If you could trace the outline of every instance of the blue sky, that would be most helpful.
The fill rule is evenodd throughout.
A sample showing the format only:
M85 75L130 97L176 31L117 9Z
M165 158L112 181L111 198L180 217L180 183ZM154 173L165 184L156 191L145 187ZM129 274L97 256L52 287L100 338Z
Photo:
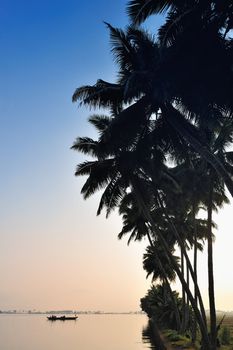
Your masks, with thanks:
M114 66L111 55L107 29L102 21L107 21L117 26L123 26L128 22L125 13L125 1L91 1L87 2L75 1L46 1L2 1L0 7L0 40L1 44L0 71L0 144L1 177L0 192L0 238L1 242L0 273L1 277L0 300L0 308L56 308L125 309L138 309L138 300L144 293L146 287L142 286L135 292L135 282L129 283L131 277L139 286L144 277L137 249L141 252L141 247L129 250L125 245L117 242L116 235L120 229L120 220L114 216L108 222L103 218L96 219L95 215L97 204L96 198L84 203L79 192L83 180L74 178L75 165L83 158L69 149L76 137L91 134L86 120L90 112L71 103L71 97L76 87L85 84L93 84L98 78L114 80ZM109 285L108 274L103 272L106 267L106 258L112 261L114 275L122 275ZM127 285L126 279L130 287L117 300L111 288L116 290L122 284ZM101 285L96 287L99 291L93 294L92 285L97 279ZM54 297L53 290L57 285L59 290ZM112 296L103 300L103 294L108 294ZM123 267L127 259L128 268ZM123 269L129 273L122 274ZM121 248L115 249L116 244ZM113 250L119 252L114 255Z
M1 61L0 115L1 121L1 157L3 168L2 174L4 181L3 193L5 198L4 208L10 199L9 192L14 188L14 196L23 189L25 195L31 186L40 188L49 177L52 181L57 177L62 177L64 166L60 169L53 169L51 162L56 163L65 152L68 158L72 156L69 147L72 143L75 136L82 132L86 127L86 119L83 112L71 103L71 97L75 87L88 83L93 83L98 77L111 78L113 66L109 52L108 33L102 22L104 19L121 24L125 22L123 14L124 2L117 2L117 6L110 8L107 1L86 3L75 1L8 1L2 3L0 18L1 25L0 34L2 50Z
M0 198L0 274L1 278L0 297L0 309L13 308L68 308L118 310L126 311L139 309L139 300L145 293L150 284L145 278L145 274L141 266L142 255L145 244L137 244L127 247L125 242L118 242L116 236L121 227L119 217L113 215L108 221L95 217L98 195L84 203L79 191L84 179L75 179L74 175L75 165L84 158L69 149L77 136L89 136L93 134L86 121L91 112L72 103L71 98L76 87L85 84L94 84L98 78L114 81L115 68L110 51L108 32L102 21L110 22L114 26L121 27L127 24L125 9L126 1L60 1L42 0L20 1L2 0L0 6L0 41L1 45L0 68L0 163L1 167ZM163 18L152 18L147 24L151 29L156 28ZM224 308L233 308L230 304L220 304ZM54 287L58 292L54 296Z

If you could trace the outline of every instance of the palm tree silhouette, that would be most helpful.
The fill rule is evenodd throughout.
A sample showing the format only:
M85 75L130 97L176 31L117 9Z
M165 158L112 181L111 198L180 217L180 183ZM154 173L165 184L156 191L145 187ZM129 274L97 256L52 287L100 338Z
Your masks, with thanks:
M169 206L169 191L177 196L179 191L174 172L167 165L167 156L178 156L180 160L189 159L191 151L197 160L208 164L209 172L214 173L223 187L224 182L233 196L232 171L221 152L216 152L206 136L205 126L214 120L220 122L230 114L230 93L224 95L219 93L216 100L214 97L217 91L209 75L214 63L202 79L195 79L197 69L185 63L182 53L187 60L188 44L188 39L175 32L173 43L165 42L168 35L162 33L159 44L146 32L132 26L123 31L106 24L109 29L113 54L119 68L117 82L113 84L99 79L94 86L83 86L75 90L73 100L92 107L108 108L110 116L92 116L89 121L98 129L99 137L97 141L87 138L78 138L72 148L94 157L94 161L83 162L77 167L76 174L89 176L82 189L83 196L87 198L98 190L103 189L98 211L98 215L105 207L107 215L119 205L128 192L133 193L140 216L146 224L141 223L133 230L125 222L123 234L132 231L131 239L139 239L144 236L143 229L149 229L158 239L183 285L194 310L202 333L206 348L211 349L207 332L205 312L197 282L197 276L188 257L184 240L179 233L181 225L176 223L177 217ZM199 297L200 311L187 283L177 263L173 258L164 235L157 227L154 210L159 208L162 212L162 217L173 236L179 243L195 285L195 294ZM230 68L229 54L232 50L232 45L226 45L217 36L210 53L217 52L226 68L224 72L218 72L216 81L223 82ZM212 224L212 208L209 204L209 228L211 232ZM209 203L213 205L214 192L210 191ZM161 0L162 11L168 6L168 2ZM229 90L233 80L229 80L224 86ZM196 221L193 214L193 232L195 232ZM193 213L195 213L197 204L193 202ZM201 97L195 93L200 87ZM208 241L211 248L212 232ZM207 37L203 36L202 47ZM197 38L204 33L198 32ZM182 21L189 14L184 14ZM187 84L191 76L191 84ZM202 10L207 13L209 8ZM148 6L153 1L147 1ZM214 188L211 183L209 189ZM162 44L162 35L165 39Z
M104 142L102 137L104 133L102 132L98 142L85 138L78 139L72 147L83 152L90 152L99 158L95 161L82 163L77 167L76 175L89 175L81 191L86 199L97 190L106 186L101 199L98 211L99 214L104 206L107 208L107 214L117 205L126 192L127 188L133 189L138 207L140 207L144 217L149 223L153 232L156 232L156 226L149 208L154 206L157 201L156 196L154 196L154 184L145 177L145 169L149 171L151 160L144 159L139 163L141 148L134 148L133 151L118 151L117 155L106 158L106 153L104 150L104 156L99 152ZM203 335L206 335L205 325L194 299L186 282L179 269L178 265L172 256L166 241L161 233L157 230L157 234L166 252L171 259L171 263L185 288L197 316ZM171 180L168 175L168 170L163 163L163 158L158 156L157 163L157 167L160 163L160 170L158 173L160 180L160 186L168 186L168 179ZM153 154L157 156L156 150L153 150ZM199 301L201 301L201 297L199 292ZM170 182L174 185L174 179ZM161 174L165 174L164 178ZM156 176L153 173L153 178ZM175 235L178 235L177 230ZM145 148L143 148L145 155Z

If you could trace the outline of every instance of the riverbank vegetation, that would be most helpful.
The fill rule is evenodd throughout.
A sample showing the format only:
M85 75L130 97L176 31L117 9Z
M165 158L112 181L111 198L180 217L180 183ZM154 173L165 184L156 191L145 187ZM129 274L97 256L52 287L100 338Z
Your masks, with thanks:
M93 158L78 165L75 174L88 177L81 191L85 199L99 190L103 191L97 211L98 216L105 209L107 217L114 209L118 209L123 223L118 238L128 237L128 243L144 239L149 240L142 264L154 283L141 305L158 327L163 327L165 322L183 336L189 336L193 344L200 338L200 347L205 350L215 350L219 344L220 325L217 321L215 305L213 247L215 224L212 213L222 208L233 194L233 153L231 149L233 137L233 41L230 35L233 27L233 1L209 1L191 0L183 1L149 0L131 0L127 5L130 25L125 29L114 28L106 22L110 35L113 56L117 66L117 77L113 83L99 79L95 85L80 86L74 93L73 101L89 107L98 108L106 114L91 115L89 122L98 132L98 138L78 137L71 148ZM208 251L208 282L210 315L208 322L198 281L197 264L197 251L202 250L205 243ZM149 33L140 26L149 16L164 13L164 23L156 33ZM176 278L182 284L182 296L172 291L170 285ZM155 299L148 312L147 303L151 293ZM192 259L188 251L193 253Z
M185 336L180 335L177 331L167 329L162 331L162 335L170 348L180 350L178 349L195 350L200 348L201 339L199 334L195 343L195 345L187 335ZM220 348L223 350L233 350L233 316L231 315L226 315L226 316L223 321L221 329L218 334L219 344L218 348ZM222 316L221 317L217 317L217 322L221 322ZM152 338L152 333L151 336Z
M186 324L184 332L181 332L177 325L174 306L169 294L167 293L166 286L159 284L152 286L148 291L145 297L141 298L141 308L148 316L150 321L144 332L144 337L150 340L152 346L158 344L158 339L168 344L168 349L200 349L201 345L201 335L199 331L195 334L195 316L190 306L189 309L189 316L188 321ZM219 348L227 350L233 350L233 314L229 313L217 312L218 335L217 342ZM173 291L173 296L176 301L180 316L182 319L182 301L177 292ZM210 324L210 318L207 312L207 323Z

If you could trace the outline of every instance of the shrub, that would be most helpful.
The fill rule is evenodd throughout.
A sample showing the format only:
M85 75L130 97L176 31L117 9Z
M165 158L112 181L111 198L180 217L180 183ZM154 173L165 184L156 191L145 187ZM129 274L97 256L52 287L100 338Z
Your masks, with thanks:
M231 338L230 334L230 330L229 327L224 326L221 333L220 338L222 344L225 345L229 345L230 343Z

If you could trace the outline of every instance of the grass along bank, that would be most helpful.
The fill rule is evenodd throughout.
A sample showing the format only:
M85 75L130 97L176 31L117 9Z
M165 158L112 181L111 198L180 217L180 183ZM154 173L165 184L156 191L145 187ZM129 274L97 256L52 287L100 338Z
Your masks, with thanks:
M195 345L192 343L190 338L183 335L177 334L179 333L173 330L168 329L162 331L162 337L168 350L177 350L181 349L192 350L200 350L200 336ZM225 350L233 350L233 314L230 313L225 316L219 332L218 338L220 342L220 349ZM218 323L222 320L222 315L217 318Z

